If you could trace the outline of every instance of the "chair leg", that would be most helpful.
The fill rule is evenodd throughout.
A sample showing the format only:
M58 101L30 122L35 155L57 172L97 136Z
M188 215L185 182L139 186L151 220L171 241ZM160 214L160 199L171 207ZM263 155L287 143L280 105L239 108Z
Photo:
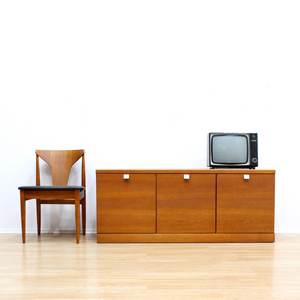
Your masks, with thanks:
M80 194L79 190L76 190L75 193L75 217L76 233L76 242L79 243L80 235L79 237L80 221Z
M20 199L21 213L21 217L22 235L22 242L25 243L26 241L26 211L25 196L25 192L24 190L20 190Z
M36 199L36 203L37 215L37 227L38 235L42 234L41 233L41 204L39 199Z
M82 223L83 235L87 234L86 233L86 199L84 199L86 198L82 199Z

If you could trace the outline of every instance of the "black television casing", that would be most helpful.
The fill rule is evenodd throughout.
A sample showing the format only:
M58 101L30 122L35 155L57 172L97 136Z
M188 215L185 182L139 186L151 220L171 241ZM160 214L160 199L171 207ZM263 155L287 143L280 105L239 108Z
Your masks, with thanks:
M255 167L258 167L258 137L257 133L232 133L216 132L212 132L208 134L208 167L213 168L238 168L255 169ZM213 144L213 137L216 136L230 136L228 135L235 136L245 136L247 139L247 162L245 163L237 163L231 162L233 163L219 162L214 162L213 154L212 150Z

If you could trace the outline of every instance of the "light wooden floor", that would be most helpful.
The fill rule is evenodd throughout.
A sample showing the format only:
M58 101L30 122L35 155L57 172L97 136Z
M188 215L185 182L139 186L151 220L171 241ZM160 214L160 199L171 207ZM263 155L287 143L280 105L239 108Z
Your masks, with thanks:
M0 299L160 299L258 299L300 299L300 234L276 234L276 243L266 244L96 244L96 234L89 234L85 237L81 236L81 244L75 244L75 234L42 234L40 238L35 234L27 234L27 244L21 244L21 234L0 234Z

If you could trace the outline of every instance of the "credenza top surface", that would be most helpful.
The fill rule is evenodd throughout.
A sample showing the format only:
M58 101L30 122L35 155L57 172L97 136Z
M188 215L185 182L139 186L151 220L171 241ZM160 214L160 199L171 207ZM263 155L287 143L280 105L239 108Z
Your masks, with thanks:
M97 169L95 174L122 174L126 173L135 174L185 174L183 173L196 174L246 174L244 173L251 174L275 174L276 170L256 169Z

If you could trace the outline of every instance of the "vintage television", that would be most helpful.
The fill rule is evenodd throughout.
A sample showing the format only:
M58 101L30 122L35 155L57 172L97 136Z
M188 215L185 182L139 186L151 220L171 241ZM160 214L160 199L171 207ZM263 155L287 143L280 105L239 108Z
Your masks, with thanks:
M253 169L258 166L258 146L257 133L232 133L214 132L208 134L208 167L213 168L246 168Z

